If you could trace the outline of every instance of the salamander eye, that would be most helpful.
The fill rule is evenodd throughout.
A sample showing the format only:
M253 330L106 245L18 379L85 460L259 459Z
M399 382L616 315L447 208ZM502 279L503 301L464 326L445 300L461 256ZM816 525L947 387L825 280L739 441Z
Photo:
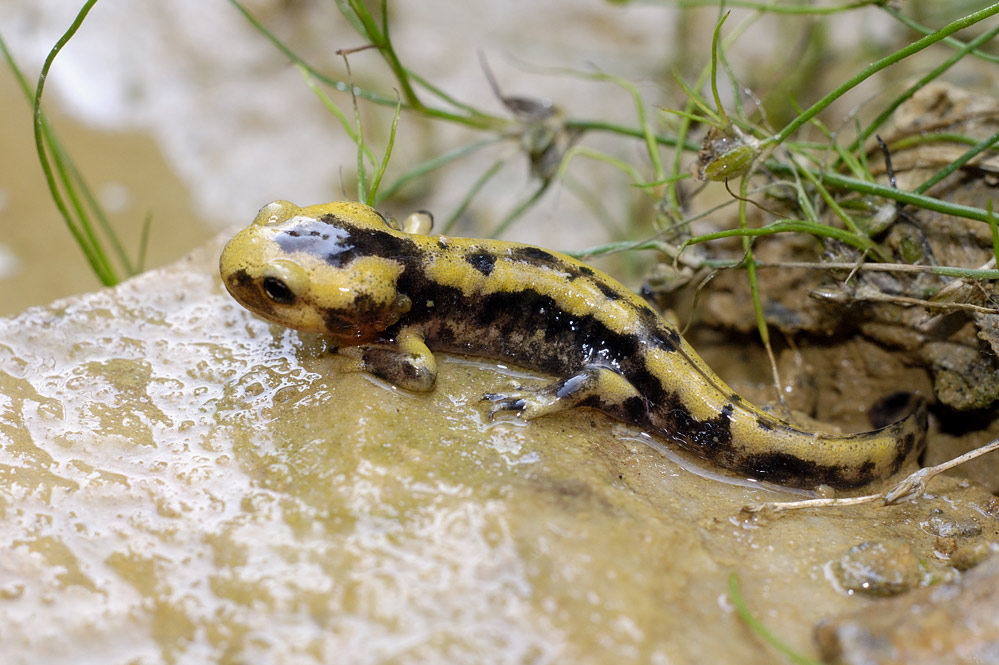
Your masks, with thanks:
M270 262L262 272L261 287L264 293L272 302L283 305L295 303L301 298L307 299L310 291L310 282L308 273L299 265L293 261L285 259L275 259Z
M274 277L265 277L262 281L262 286L265 293L270 299L279 304L290 304L295 301L295 293L281 279Z

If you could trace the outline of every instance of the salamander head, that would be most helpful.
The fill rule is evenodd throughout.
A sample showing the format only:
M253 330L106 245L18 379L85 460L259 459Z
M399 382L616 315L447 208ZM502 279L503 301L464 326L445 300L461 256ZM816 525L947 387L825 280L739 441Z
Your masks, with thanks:
M264 319L302 331L331 335L342 345L362 344L375 340L383 330L395 323L410 307L409 299L397 291L397 279L402 272L406 258L415 251L410 240L394 229L374 209L359 203L343 202L300 208L286 201L276 201L263 207L251 225L237 234L225 247L220 258L220 272L227 291L242 305Z

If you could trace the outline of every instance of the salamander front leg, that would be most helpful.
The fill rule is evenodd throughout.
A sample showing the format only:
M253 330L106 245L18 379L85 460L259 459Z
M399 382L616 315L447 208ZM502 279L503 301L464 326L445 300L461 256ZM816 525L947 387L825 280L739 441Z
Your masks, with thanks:
M646 410L645 400L631 383L620 374L606 367L586 366L578 374L536 389L523 388L503 393L487 393L482 399L493 403L489 413L490 419L503 412L514 412L524 419L528 419L580 406L591 407L620 418L640 421Z
M437 365L435 357L418 334L409 332L402 332L398 336L394 344L372 344L340 348L337 353L349 359L344 371L364 371L383 379L398 387L417 392L427 392L433 388L437 377Z

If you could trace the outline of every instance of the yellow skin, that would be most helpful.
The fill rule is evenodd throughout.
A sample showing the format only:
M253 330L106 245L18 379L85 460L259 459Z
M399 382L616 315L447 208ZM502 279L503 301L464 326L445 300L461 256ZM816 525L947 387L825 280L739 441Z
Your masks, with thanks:
M329 335L356 371L366 371L412 391L429 391L434 385L438 368L432 350L501 359L555 375L559 379L546 387L483 396L492 403L490 415L509 411L528 419L578 406L591 407L646 429L724 467L755 478L796 487L854 487L890 476L921 449L925 432L926 408L920 403L909 417L879 430L846 436L804 431L743 400L718 378L680 335L643 300L609 276L570 257L536 247L507 242L428 235L431 220L426 213L412 215L401 227L364 204L344 202L300 208L284 200L263 207L255 221L226 244L219 267L226 288L238 302L266 320L303 331Z

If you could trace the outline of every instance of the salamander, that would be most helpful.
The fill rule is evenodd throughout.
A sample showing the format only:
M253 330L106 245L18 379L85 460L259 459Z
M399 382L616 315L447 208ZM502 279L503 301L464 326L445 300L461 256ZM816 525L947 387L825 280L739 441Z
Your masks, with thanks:
M230 239L219 260L224 287L240 304L266 320L298 330L327 335L346 358L348 371L365 371L407 390L423 392L433 389L438 372L434 351L503 360L557 377L547 385L484 395L491 417L507 411L528 419L577 407L589 407L636 426L739 474L788 486L852 488L891 476L923 447L927 411L922 402L904 419L871 432L841 435L810 431L792 425L740 397L709 368L682 336L643 299L606 274L571 257L534 246L503 241L430 235L429 214L414 215L401 224L360 203L340 202L301 208L285 200L265 205L251 225Z

